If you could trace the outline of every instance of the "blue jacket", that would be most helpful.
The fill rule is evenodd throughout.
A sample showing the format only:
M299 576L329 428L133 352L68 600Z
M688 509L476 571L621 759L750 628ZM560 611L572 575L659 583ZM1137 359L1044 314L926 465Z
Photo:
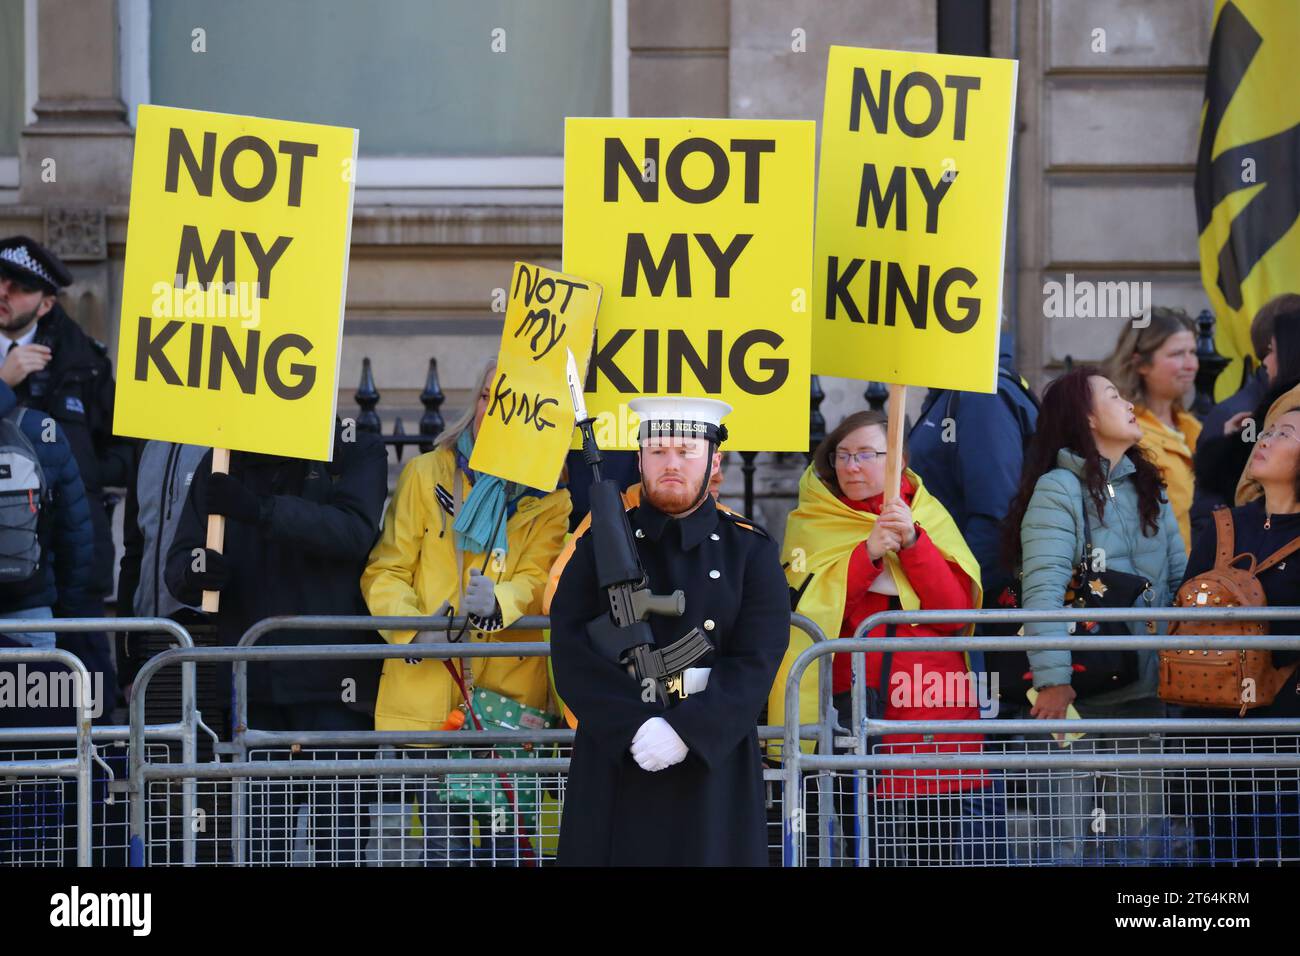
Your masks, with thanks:
M1037 424L1037 406L1020 385L1010 367L1010 355L1003 354L996 394L962 393L945 390L930 393L908 438L910 467L921 477L926 487L949 511L979 564L986 607L996 607L998 598L1012 578L1001 556L1001 524L1018 489L1022 470L1025 443Z
M1066 588L1083 551L1083 458L1064 448L1058 452L1057 466L1038 480L1021 525L1022 559L1022 606L1029 611L1062 608ZM1186 560L1177 520L1168 502L1162 502L1157 534L1149 537L1141 531L1133 462L1126 456L1111 470L1103 458L1103 469L1115 495L1106 504L1104 520L1099 518L1090 495L1087 504L1094 549L1102 549L1107 569L1144 576L1152 585L1151 607L1168 607L1183 578ZM1112 704L1154 697L1158 681L1158 658L1154 651L1140 652L1141 678L1131 686L1089 698L1092 704ZM1035 688L1069 683L1072 672L1070 651L1031 651L1028 655ZM1066 625L1058 623L1031 623L1024 626L1026 637L1066 634ZM1133 634L1147 634L1146 624L1137 621L1128 626ZM1166 631L1162 622L1156 632Z
M94 566L94 535L89 506L76 460L62 429L51 419L47 420L53 428L53 441L44 440L46 414L30 409L22 421L22 431L34 447L52 497L48 532L42 539L42 563L33 579L0 590L0 611L12 611L49 606L60 616L68 616L82 612L88 600ZM7 384L0 382L0 416L6 415L18 405L17 396Z

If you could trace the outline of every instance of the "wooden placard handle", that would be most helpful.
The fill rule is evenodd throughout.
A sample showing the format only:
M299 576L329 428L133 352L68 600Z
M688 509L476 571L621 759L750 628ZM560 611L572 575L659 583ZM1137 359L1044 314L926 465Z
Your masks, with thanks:
M226 519L224 515L209 514L208 521L206 548L222 553L224 546L224 536ZM223 448L213 448L212 473L229 474L230 450ZM219 609L220 592L204 590L202 597L202 611L215 614Z
M903 444L906 413L907 385L890 384L889 388L888 409L885 503L900 495L903 466Z

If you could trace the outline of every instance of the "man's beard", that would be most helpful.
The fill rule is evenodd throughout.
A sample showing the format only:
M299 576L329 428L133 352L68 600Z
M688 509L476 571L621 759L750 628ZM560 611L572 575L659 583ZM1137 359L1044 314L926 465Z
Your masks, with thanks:
M683 477L680 484L671 484L666 486L661 482L654 488L646 487L646 493L650 503L661 512L668 515L679 515L690 509L696 502L700 490L698 486L692 487L688 479Z
M20 313L11 314L7 320L0 318L0 331L9 332L21 332L38 318L39 306L26 313Z

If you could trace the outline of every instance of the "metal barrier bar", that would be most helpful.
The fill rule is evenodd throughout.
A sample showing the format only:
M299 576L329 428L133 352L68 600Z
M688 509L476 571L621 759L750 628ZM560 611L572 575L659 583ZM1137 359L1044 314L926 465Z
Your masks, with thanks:
M237 776L295 777L302 775L309 766L314 776L356 775L360 776L425 775L432 773L531 773L562 772L568 769L568 758L539 758L526 759L484 758L415 761L382 759L359 759L304 762L300 761L249 761L238 763L205 763L162 765L145 765L141 774L145 780L170 778L187 775L208 779L227 779Z
M548 656L549 643L500 641L430 645L337 644L254 647L269 632L282 629L363 630L390 629L460 629L466 621L460 618L289 616L265 619L249 628L235 648L172 649L148 661L136 677L136 692L140 700L155 672L171 663L191 664L226 659L234 662L236 752L244 759L218 766L204 765L203 778L233 778L239 786L242 773L262 774L269 763L245 760L250 747L292 743L460 745L467 748L479 743L528 739L532 742L567 742L572 740L572 731L525 732L265 732L247 728L246 665L248 661L319 658L357 659ZM144 836L144 781L172 777L200 766L193 762L147 767L141 749L142 712L132 701L130 788L135 798L132 817L133 841ZM831 712L831 659L827 657L819 664L819 724L796 724L792 731L778 725L759 727L760 736L767 740L814 739L827 748L835 729ZM242 862L242 826L245 792L239 787L233 831L236 861ZM323 776L352 771L350 762L314 761L308 773ZM815 623L796 613L790 623L807 633L815 644L827 640ZM550 626L547 617L527 616L512 624L513 628L535 630ZM448 761L447 772L473 772L473 761ZM303 763L289 762L297 775L307 770ZM538 771L537 759L529 759L526 767ZM568 758L557 758L562 769L567 769ZM504 770L499 760L486 769ZM429 766L445 762L424 761L425 774Z
M382 630L441 630L451 633L453 628L459 633L468 633L468 618L380 616L284 615L261 620L253 624L240 638L236 648L251 648L266 635L280 630L375 631ZM247 689L247 658L236 658L232 670L232 711L233 745L240 759L246 759L249 747L246 739L248 698ZM234 798L237 808L232 838L236 861L242 862L244 843L242 830L247 811L248 794L241 778L236 778ZM543 616L523 616L503 630L534 630L549 627L549 619ZM489 646L511 642L489 641L482 644ZM448 656L470 657L471 653ZM377 647L381 645L368 644L361 647ZM453 647L461 647L463 642L457 642ZM464 646L471 646L473 642L464 642ZM403 657L418 656L404 653ZM410 645L391 645L403 648Z
M0 620L0 632L52 631L56 633L95 632L109 630L127 632L159 632L172 636L182 648L194 648L193 638L184 626L169 618L122 618L59 618L37 621L29 620ZM196 758L197 715L194 665L186 662L182 668L181 720L177 723L163 726L167 731L178 730L184 762L194 762ZM91 748L93 739L134 739L136 699L132 699L132 726L92 728L85 741L86 747ZM87 831L85 863L81 863L82 851L80 845L78 851L79 865L90 865L89 825L90 817L90 791L88 774L85 789ZM65 728L33 728L37 733L27 739L57 739L68 736ZM193 784L183 781L182 788L185 812L192 815L194 803ZM142 742L144 738L143 717L144 694L142 688L138 698ZM79 758L82 745L80 724L77 733ZM154 739L167 735L154 732L147 735ZM79 793L79 818L81 797Z
M75 777L76 783L77 806L76 815L77 845L77 867L91 866L91 776L92 746L90 730L93 718L90 673L80 659L67 651L58 649L0 648L0 662L7 663L49 662L61 664L72 672L76 701L76 756L75 760L19 761L0 763L0 772L11 772L17 776L33 776L50 775ZM71 620L57 621L9 620L0 619L0 632L29 632L50 630L49 625L57 623L77 623ZM67 631L88 630L92 628L63 627L53 629Z
M1097 637L1082 635L915 637L866 637L879 626L921 624L961 625L1033 623L1072 623L1082 621L1145 622L1207 619L1250 621L1300 620L1300 607L1228 608L1121 608L1079 609L1062 607L1042 610L973 610L887 611L871 615L860 624L853 637L812 645L798 656L787 674L785 703L787 727L797 718L797 689L806 669L814 660L840 653L863 654L869 652L923 650L935 651L1120 649L1159 650L1171 647L1212 650L1267 649L1300 649L1300 637L1280 635L1258 636L1125 635ZM1028 755L1024 758L993 757L971 754L933 755L832 755L828 746L817 756L805 756L795 748L788 732L783 750L787 752L782 771L785 779L787 844L794 848L787 860L788 865L803 865L803 845L796 839L805 818L799 772L806 769L866 770L875 768L916 769L1021 767L1016 761L1033 758L1024 768L1075 767L1071 760L1085 760L1073 754ZM1102 732L1099 721L1034 721L1036 732ZM900 725L918 722L863 721L862 739L871 731L899 730ZM1289 767L1285 755L1261 755L1266 762L1240 765ZM957 722L923 722L954 733ZM1118 766L1116 755L1101 760L1096 769ZM981 734L995 721L975 721ZM1135 721L1143 728L1151 721ZM977 761L968 765L957 760ZM854 705L860 705L860 691Z
M1154 718L1024 719L980 719L941 721L868 719L868 736L892 734L976 733L994 735L1067 733L1076 731L1082 726L1092 733L1130 733L1134 734L1171 733L1220 733L1244 730L1242 718L1167 718ZM1300 733L1300 717L1290 718L1251 718L1249 728L1252 733Z
M363 630L464 630L466 618L282 616L256 622L241 638L237 647L252 646L271 631L286 629ZM832 704L832 659L826 656L819 664L818 727L817 739L820 750L830 750L835 727ZM236 716L234 721L236 745L242 757L247 755L247 745L243 735L247 732L247 675L246 660L235 663L233 674ZM828 640L818 625L805 615L793 613L790 626L803 630L815 644ZM541 630L549 628L549 619L544 616L525 616L512 624L511 628ZM819 817L821 844L824 853L831 837L829 817L824 814ZM819 782L819 804L830 799L829 787ZM236 830L242 828L243 812L236 816ZM242 800L246 796L241 785L235 799ZM804 725L799 725L799 739L805 739Z
M45 741L62 741L76 736L76 727L33 727L31 728L0 728L0 740ZM123 742L129 740L130 732L129 725L92 725L90 733L93 742ZM180 722L145 726L145 739L155 739L180 741L184 730L184 724Z
M573 745L576 731L565 729L526 731L521 730L445 731L261 731L249 729L244 736L249 749L282 745L289 743L305 746L396 746L465 747L469 741L473 747L530 743L556 745ZM758 729L759 740L783 740L784 727L762 724ZM801 727L801 740L819 740L823 730L822 724L806 724Z
M991 755L972 753L903 754L893 755L878 754L808 755L800 761L806 769L842 770L894 769L1053 769L1062 767L1079 770L1144 769L1247 769L1300 767L1300 754L1247 753L1243 754L1204 754L1190 758L1174 754L1114 754L1096 757L1064 752L1060 754Z

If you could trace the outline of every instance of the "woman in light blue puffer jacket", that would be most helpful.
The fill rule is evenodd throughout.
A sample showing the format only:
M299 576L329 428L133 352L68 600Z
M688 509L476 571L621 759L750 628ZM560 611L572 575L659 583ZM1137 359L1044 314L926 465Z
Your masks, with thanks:
M1030 611L1060 608L1084 547L1083 507L1087 507L1092 539L1091 567L1142 575L1151 586L1135 606L1167 607L1182 580L1186 559L1177 521L1164 495L1159 472L1137 447L1143 435L1132 406L1096 368L1080 367L1057 379L1045 392L1036 434L1026 457L1020 491L1008 516L1008 532L1022 569L1022 606ZM1113 775L1064 774L1052 782L1052 857L1065 862L1122 857L1149 861L1170 851L1158 771L1136 770ZM1029 664L1038 698L1030 714L1043 719L1064 717L1072 702L1084 718L1164 717L1164 705L1156 698L1157 660L1155 652L1139 652L1139 680L1126 686L1077 701L1072 683L1072 657L1069 651L1030 651ZM1090 736L1073 744L1075 751L1137 752L1160 746L1156 738L1137 734ZM1067 624L1026 624L1026 637L1064 634ZM1163 633L1164 626L1138 620L1129 627L1134 634ZM1093 790L1104 785L1106 796Z

